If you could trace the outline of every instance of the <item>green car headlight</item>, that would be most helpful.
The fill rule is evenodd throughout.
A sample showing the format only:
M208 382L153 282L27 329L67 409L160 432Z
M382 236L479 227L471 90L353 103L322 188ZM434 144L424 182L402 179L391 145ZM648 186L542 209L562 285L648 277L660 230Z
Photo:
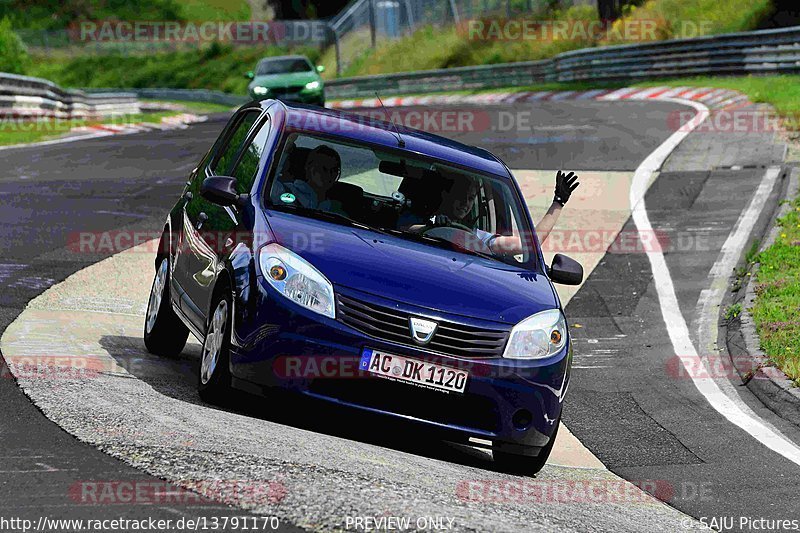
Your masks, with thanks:
M313 81L306 84L305 87L306 90L311 90L311 91L319 89L321 85L319 81Z
M267 87L259 86L254 86L252 90L255 95L265 95L269 93L269 89Z

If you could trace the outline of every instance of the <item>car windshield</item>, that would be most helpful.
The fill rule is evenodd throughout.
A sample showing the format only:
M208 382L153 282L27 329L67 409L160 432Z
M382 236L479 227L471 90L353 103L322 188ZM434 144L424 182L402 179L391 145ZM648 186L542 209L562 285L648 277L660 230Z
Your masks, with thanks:
M256 75L265 75L289 73L309 72L314 70L309 61L304 58L286 58L282 59L274 59L264 60L259 63L256 70Z
M269 187L268 203L271 207L337 223L365 227L407 239L529 268L533 254L525 209L509 180L457 168L445 163L376 148L349 140L336 140L304 134L291 134L287 139Z

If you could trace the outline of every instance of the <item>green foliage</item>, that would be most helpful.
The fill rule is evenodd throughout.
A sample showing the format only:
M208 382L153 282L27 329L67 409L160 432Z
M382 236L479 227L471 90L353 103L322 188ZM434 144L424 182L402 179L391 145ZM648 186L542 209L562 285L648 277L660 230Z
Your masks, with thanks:
M648 0L638 7L634 6L629 9L625 18L629 21L653 21L656 25L656 33L659 39L686 38L757 29L762 21L772 13L772 0Z
M468 23L459 28L431 26L421 28L406 38L380 43L375 50L369 47L369 33L352 33L342 40L343 76L351 76L545 59L561 53L581 48L684 37L693 37L754 29L771 14L771 0L648 0L639 6L632 4L626 8L623 16L605 33L598 24L598 14L595 7L588 5L576 5L566 9L559 8L559 2L537 3L541 12L525 15L525 19L550 21L554 26L566 24L568 31L566 38L556 36L519 39L475 38L476 33L470 33ZM335 65L334 51L330 49L324 53L322 62L327 65ZM498 13L488 13L484 28L491 22L502 26L505 22L497 17ZM335 69L330 69L326 77L333 77Z
M739 317L742 311L742 307L741 303L737 303L730 306L725 312L724 317L729 321Z
M30 71L32 75L48 79L67 87L101 88L105 87L128 88L162 87L167 88L203 88L245 95L248 81L243 74L254 67L260 58L293 53L304 53L314 62L320 53L315 49L290 50L278 47L235 47L215 42L200 49L148 55L110 55L49 58L35 62Z
M29 63L29 57L25 46L13 30L9 18L3 18L0 22L0 72L19 74L25 74Z
M184 20L181 5L177 0L8 0L0 2L0 17L8 16L16 28L53 30L66 28L81 20L92 20L96 21L109 20L155 20L159 21L176 20Z
M757 326L762 348L772 361L792 379L800 384L800 198L793 200L790 212L778 221L780 231L774 244L759 255L760 268L757 274L756 301L751 311Z

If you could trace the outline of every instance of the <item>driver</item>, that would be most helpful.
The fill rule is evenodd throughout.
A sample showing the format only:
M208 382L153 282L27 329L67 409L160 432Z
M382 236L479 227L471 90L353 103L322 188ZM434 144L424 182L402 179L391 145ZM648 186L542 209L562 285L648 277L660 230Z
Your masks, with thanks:
M441 203L437 213L430 218L427 224L416 224L409 227L410 231L420 232L433 227L448 227L453 226L467 228L493 252L498 255L515 255L523 253L523 246L520 236L516 235L505 236L492 234L475 227L467 219L473 208L478 196L479 184L476 179L469 177L462 177L454 182L451 188L443 194ZM556 177L554 199L549 209L536 227L541 245L545 242L560 217L561 212L574 191L579 186L578 177L574 172L566 173L558 170Z
M327 199L327 195L341 175L341 157L337 151L326 145L320 145L309 152L305 166L305 179L300 178L284 183L276 180L272 188L271 199L273 203L277 204L281 203L292 204L296 203L303 207L313 209L330 210L332 201Z

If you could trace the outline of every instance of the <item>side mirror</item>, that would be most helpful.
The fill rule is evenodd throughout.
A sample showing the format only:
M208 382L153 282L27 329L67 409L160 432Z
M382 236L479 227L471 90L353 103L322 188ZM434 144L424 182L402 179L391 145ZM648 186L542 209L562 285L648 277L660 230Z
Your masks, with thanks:
M212 176L205 179L202 184L200 189L200 193L203 198L215 204L222 206L231 206L237 203L239 195L236 189L236 179L232 177L222 176Z
M321 73L325 72L325 67L322 65L318 65L316 68L317 72L321 74Z
M552 265L549 269L548 273L551 280L555 283L566 285L578 285L582 283L584 274L582 266L576 261L567 256L560 254L556 254L553 259Z
M253 71L249 71L245 73L245 77L252 80L253 78L254 80L254 73Z

